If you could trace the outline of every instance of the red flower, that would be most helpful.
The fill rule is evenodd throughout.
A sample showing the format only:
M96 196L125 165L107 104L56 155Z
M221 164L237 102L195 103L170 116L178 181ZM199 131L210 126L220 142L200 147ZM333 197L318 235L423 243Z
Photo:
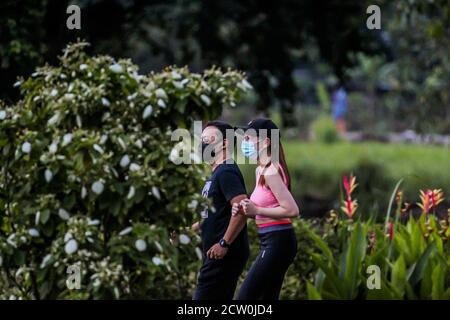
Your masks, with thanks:
M392 240L393 238L394 228L394 224L391 222L389 222L388 225L388 234L389 240Z
M429 189L424 192L423 190L420 190L420 196L421 202L417 204L422 209L423 213L428 214L432 207L436 208L444 199L443 196L443 192L439 189L435 189L433 190Z
M356 178L353 176L349 176L351 177L344 176L343 179L343 185L346 192L346 200L343 200L343 204L344 204L341 208L348 217L351 218L354 214L356 210L358 205L356 200L352 200L351 195L353 191L356 187L357 186L356 182Z

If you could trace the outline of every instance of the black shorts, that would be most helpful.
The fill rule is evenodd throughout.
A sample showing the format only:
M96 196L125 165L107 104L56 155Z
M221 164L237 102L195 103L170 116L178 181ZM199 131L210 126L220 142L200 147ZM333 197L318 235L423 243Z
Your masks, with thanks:
M206 258L205 259L199 272L196 289L193 296L193 300L232 300L234 295L238 280L247 262L248 256L236 257L226 256L222 259L218 260Z

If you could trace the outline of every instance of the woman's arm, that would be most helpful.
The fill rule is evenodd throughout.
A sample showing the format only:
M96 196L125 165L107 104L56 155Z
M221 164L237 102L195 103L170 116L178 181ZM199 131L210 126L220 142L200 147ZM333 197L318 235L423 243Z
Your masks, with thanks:
M260 215L265 217L277 219L284 218L293 218L299 216L299 209L291 193L286 186L277 170L272 166L264 175L265 181L267 185L271 190L279 203L279 207L269 208L264 208L255 206L252 202L248 200L244 200L243 206L245 210L245 202L247 206L246 214L251 215Z

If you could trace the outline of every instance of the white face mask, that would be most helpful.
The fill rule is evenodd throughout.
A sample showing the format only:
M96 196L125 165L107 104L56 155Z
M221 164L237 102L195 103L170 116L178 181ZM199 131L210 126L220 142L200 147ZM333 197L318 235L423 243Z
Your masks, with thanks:
M256 149L255 143L254 143L250 141L242 141L241 146L241 150L244 156L252 159L256 159L258 154L257 147Z

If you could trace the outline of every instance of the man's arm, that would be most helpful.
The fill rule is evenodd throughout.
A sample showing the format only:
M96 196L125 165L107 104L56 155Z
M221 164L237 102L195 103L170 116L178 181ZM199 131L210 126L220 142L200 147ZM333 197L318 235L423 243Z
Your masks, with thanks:
M228 244L231 244L242 230L246 224L247 219L245 215L241 214L231 216L229 224L223 238ZM210 259L222 259L225 255L229 249L221 246L218 242L208 250L207 255ZM241 200L247 199L247 195L243 194L234 197L230 201L231 206L233 206L233 203L240 203Z
M232 215L227 229L223 238L228 244L231 244L242 230L246 224L247 222L247 218L246 216L241 214L236 214L238 215ZM239 204L241 200L247 199L247 195L239 195L230 200L231 207L235 203Z

